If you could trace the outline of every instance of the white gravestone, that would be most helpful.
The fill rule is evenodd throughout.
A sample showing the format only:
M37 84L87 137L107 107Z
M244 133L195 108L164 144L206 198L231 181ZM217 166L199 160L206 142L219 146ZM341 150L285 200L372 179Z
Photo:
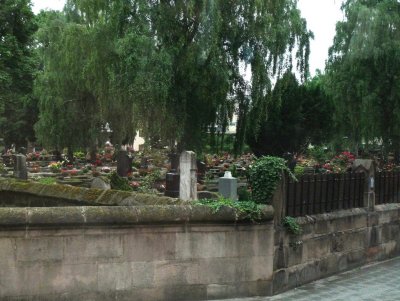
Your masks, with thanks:
M196 170L197 172L196 156L194 152L190 151L184 151L180 156L180 163L179 167L180 175L180 180L179 195L180 199L185 200L197 200L197 181Z

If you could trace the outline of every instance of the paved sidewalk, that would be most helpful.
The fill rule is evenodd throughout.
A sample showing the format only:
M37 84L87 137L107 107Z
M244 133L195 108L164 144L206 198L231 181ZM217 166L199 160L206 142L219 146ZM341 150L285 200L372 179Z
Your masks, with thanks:
M272 297L264 297L233 299L229 299L224 301L274 301L278 300L293 301L356 301L360 300L365 301L396 301L400 300L400 258L396 258L388 261L370 265L314 282Z

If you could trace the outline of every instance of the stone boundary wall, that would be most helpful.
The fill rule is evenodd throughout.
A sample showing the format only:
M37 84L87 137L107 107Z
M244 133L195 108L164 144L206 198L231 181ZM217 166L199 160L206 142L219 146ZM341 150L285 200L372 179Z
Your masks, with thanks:
M188 202L153 196L149 202L142 196L113 191L109 191L111 206L99 205L99 198L92 202L93 206L77 206L37 207L24 207L35 198L34 203L48 196L57 206L61 203L51 185L27 185L27 192L23 190L24 183L1 184L0 191L0 202L8 203L9 192L22 199L28 195L28 203L21 202L19 207L0 207L0 301L81 301L107 301L112 300L159 301L200 300L267 295L272 293L274 239L273 206L263 206L259 224L248 221L246 216L231 208L224 208L215 214L211 208L204 206L193 206ZM64 191L64 199L70 202L76 192L85 201L85 195L92 192L72 187L58 188ZM120 196L129 198L133 196L140 200L136 206L117 206Z
M113 225L109 227L69 228L62 227L58 229L39 228L20 230L0 229L0 301L34 301L38 300L71 301L104 301L115 300L156 301L200 300L267 295L272 294L273 254L273 224L271 222L259 225L240 224L187 224L141 225L126 227L117 227Z
M303 230L302 235L290 235L281 226L276 226L275 237L274 266L273 295L306 283L360 266L370 262L382 260L400 255L400 204L376 205L373 211L363 208L335 212L311 216L296 218Z

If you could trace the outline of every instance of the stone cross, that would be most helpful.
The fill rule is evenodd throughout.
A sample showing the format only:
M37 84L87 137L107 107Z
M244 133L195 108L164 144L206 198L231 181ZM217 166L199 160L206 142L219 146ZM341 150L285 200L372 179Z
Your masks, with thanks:
M27 169L26 161L26 157L24 155L18 154L19 155L14 155L14 177L18 179L27 180L28 176Z
M180 199L185 200L197 200L197 187L196 164L196 156L194 152L190 151L184 151L180 156L180 164L179 168L180 172L180 178L179 195Z

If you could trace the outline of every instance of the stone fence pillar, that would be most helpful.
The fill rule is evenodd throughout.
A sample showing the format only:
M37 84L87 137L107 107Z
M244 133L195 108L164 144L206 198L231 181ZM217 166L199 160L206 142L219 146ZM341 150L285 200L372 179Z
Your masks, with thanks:
M356 159L353 163L352 171L357 172L362 172L365 174L364 193L364 206L370 210L374 210L375 202L375 173L376 169L374 160L364 159Z

